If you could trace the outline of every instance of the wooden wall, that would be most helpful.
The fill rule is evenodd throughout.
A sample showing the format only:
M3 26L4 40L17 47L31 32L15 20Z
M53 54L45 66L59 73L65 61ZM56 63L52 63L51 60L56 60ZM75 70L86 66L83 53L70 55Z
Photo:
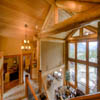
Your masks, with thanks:
M3 51L4 54L4 56L7 56L7 55L18 55L22 53L21 46L22 45L22 40L21 39L11 38L10 37L3 37L3 36L0 36L0 51ZM33 52L33 44L31 42L32 50L30 52L27 52L25 51L25 53L32 53ZM24 52L23 53L24 53Z
M0 51L3 51L5 57L5 55L16 55L21 53L21 48L20 50L21 44L21 40L16 39L12 38L4 37L0 36Z
M63 64L64 64L64 44L63 43L59 43L53 42L42 41L41 44L41 67L42 71L47 71L51 69L55 68Z

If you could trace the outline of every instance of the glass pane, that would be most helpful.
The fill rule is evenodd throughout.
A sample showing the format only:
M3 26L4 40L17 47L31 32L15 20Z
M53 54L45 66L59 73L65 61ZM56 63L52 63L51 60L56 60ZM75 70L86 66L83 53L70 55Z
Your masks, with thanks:
M86 60L86 43L84 42L80 42L82 43L78 43L77 46L77 59L80 60Z
M96 93L97 91L97 68L92 66L89 66L89 83L90 93Z
M88 35L93 34L95 33L89 30L84 28L83 31L83 35Z
M80 31L79 30L73 34L72 37L75 37L80 36Z
M84 92L85 94L86 86L86 65L83 64L79 64L78 62L77 67L77 76L78 88Z
M89 42L89 60L90 62L94 62L97 63L97 42Z
M75 84L75 63L70 61L68 63L70 75L70 82L74 84Z
M75 58L75 43L69 43L69 58Z

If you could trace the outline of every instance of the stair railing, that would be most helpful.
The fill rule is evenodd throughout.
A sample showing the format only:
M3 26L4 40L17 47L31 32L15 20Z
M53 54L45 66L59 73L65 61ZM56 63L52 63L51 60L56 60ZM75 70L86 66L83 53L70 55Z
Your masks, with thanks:
M72 100L100 100L100 92L99 92L95 94L84 95L86 96L81 96L69 99Z
M25 78L25 83L26 81L25 88L25 94L28 99L29 100L38 100L38 97L37 97L35 92L33 88L32 87L31 83L29 82L28 75L26 75Z

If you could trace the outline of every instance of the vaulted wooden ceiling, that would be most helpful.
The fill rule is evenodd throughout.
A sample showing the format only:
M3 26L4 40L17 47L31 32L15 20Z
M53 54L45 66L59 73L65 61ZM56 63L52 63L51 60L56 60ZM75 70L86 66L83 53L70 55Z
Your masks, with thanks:
M5 36L21 38L24 38L25 33L23 32L25 31L24 24L27 24L28 26L27 30L28 36L32 38L33 34L34 34L41 29L43 23L48 12L50 8L50 4L45 0L0 0L0 35Z
M93 26L95 27L98 21L97 21L94 20L100 19L100 0L12 0L0 0L0 35L9 37L24 38L25 32L25 30L24 25L27 24L28 26L27 30L28 36L32 39L35 34L39 33L40 30L42 30L40 33L40 37L47 37L47 36L51 37L55 37L64 39L71 31L73 29L77 28L82 27L90 22L91 22L91 25L95 25ZM59 16L58 21L58 23L56 19L56 23L54 22L56 17L55 16L55 8L58 7L58 16ZM95 21L96 22L93 22L91 21Z

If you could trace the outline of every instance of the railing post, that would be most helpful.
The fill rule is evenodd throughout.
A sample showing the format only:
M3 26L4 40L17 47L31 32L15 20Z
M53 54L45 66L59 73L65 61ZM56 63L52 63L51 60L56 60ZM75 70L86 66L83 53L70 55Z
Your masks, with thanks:
M39 89L40 94L42 91L41 92L42 86L42 72L43 71L39 70L39 77L38 75L39 79L38 77L39 81L38 79Z
M25 96L28 97L28 86L27 82L28 78L28 75L25 75Z

